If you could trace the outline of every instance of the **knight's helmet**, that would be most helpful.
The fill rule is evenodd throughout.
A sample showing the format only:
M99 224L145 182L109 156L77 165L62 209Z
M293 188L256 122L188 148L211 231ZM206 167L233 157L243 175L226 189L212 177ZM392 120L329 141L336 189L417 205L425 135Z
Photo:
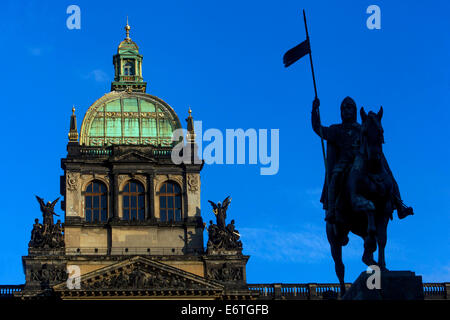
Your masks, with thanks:
M349 105L353 107L353 113L354 119L353 117L352 122L356 122L357 120L357 109L355 101L352 98L348 96L345 98L344 98L342 102L340 107L341 113L341 117L342 119L342 114L343 108L345 105Z

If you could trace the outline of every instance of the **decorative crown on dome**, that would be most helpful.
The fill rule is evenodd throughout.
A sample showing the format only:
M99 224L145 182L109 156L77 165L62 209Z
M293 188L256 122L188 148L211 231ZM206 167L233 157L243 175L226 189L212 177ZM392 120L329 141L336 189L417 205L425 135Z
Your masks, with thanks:
M142 62L143 56L139 54L139 49L137 45L130 37L130 30L131 28L128 22L128 16L127 18L127 22L125 27L126 35L125 39L119 44L117 53L113 58L113 62L115 69L115 78L111 85L111 91L146 92L146 82L143 81L142 72Z

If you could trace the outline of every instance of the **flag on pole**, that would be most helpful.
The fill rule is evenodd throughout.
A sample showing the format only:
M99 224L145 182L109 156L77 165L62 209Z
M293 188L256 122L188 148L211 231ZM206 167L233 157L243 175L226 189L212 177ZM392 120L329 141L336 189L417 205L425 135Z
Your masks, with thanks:
M315 77L312 58L311 50L308 31L305 10L303 10L303 15L305 27L306 35L306 40L301 43L295 47L289 50L284 54L283 59L284 67L288 67L297 61L305 55L309 54L311 69L312 77L314 88L315 98L318 99ZM326 173L325 172L326 181L327 186L328 184L328 171L327 160L324 143L322 130L322 126L320 124L321 135L320 133L322 150L324 161ZM319 114L319 124L320 122L320 116L319 109L316 110Z
M309 40L309 38L307 38L307 39L298 45L291 49L286 52L283 57L283 62L285 67L288 67L304 56L311 52Z

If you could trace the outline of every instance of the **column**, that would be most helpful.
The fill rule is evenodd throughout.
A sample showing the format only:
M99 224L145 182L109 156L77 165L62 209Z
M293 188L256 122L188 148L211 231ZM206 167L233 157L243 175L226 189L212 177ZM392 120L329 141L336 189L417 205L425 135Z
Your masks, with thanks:
M153 173L149 173L148 175L147 173L147 201L148 205L147 216L147 220L154 220L155 218L155 207L154 186L154 175Z
M119 204L118 200L119 196L119 188L118 175L119 174L115 173L113 175L113 200L112 198L113 204L113 220L119 220L119 215L118 217L119 211Z

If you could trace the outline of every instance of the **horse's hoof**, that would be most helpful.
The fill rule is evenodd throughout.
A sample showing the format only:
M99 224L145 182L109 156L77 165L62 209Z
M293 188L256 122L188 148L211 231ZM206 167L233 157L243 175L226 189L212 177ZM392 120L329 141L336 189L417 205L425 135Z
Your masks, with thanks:
M362 262L368 266L377 265L377 262L374 260L373 253L369 251L365 250L362 257Z
M369 267L375 265L376 265L376 261L372 259L362 259L363 263Z
M363 254L362 261L365 265L370 266L377 265L376 261L372 258L374 257L368 256L364 256Z

